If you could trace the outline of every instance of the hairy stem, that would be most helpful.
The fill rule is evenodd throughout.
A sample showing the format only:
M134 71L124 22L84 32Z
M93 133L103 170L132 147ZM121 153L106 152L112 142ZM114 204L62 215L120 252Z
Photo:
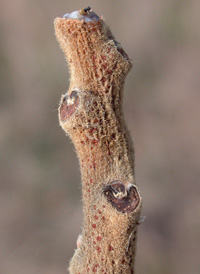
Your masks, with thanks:
M125 78L131 67L131 61L120 45L115 39L103 19L98 17L89 7L86 9L67 14L62 18L55 18L55 30L58 41L68 61L71 77L69 90L61 99L59 110L59 120L62 127L72 140L75 146L80 163L82 179L83 207L83 228L82 235L78 240L78 246L70 263L69 269L71 274L88 274L92 273L115 274L134 274L134 266L137 226L139 222L142 201L134 177L134 153L132 143L123 118L122 101L122 94Z

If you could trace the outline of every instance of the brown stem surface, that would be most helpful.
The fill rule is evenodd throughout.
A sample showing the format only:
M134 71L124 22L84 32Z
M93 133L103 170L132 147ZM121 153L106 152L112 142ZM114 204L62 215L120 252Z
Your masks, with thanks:
M140 214L142 201L134 177L134 153L132 143L124 121L122 107L122 93L125 78L131 67L131 61L121 47L115 40L112 34L102 18L88 22L82 20L67 18L55 18L55 32L60 45L66 56L70 68L71 78L69 90L61 99L59 110L59 120L62 127L72 140L75 146L80 163L82 179L83 207L83 228L81 240L78 241L78 246L70 263L69 269L71 274L133 274L136 243L136 235Z

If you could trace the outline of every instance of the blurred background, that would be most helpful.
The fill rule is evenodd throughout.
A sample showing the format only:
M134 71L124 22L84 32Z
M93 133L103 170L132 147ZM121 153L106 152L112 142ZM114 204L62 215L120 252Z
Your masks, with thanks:
M66 273L66 269L75 249L77 236L81 232L82 218L80 173L78 161L72 144L58 124L57 109L61 94L67 92L69 81L69 75L66 62L54 35L53 21L55 17L90 5L97 14L103 15L117 39L134 62L134 66L127 78L124 97L124 107L126 120L134 140L136 155L136 178L144 200L143 215L148 216L139 229L138 249L136 261L136 274L174 274L178 273L193 274L200 274L200 143L200 2L196 0L128 0L124 1L114 0L71 0L67 1L21 0L10 1L2 0L0 11L0 152L0 274L57 274Z

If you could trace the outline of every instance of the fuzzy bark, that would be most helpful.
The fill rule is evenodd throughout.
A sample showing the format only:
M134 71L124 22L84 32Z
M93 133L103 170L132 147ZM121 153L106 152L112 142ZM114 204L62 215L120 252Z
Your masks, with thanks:
M71 77L69 90L61 99L59 110L59 120L61 126L74 143L81 167L83 202L83 223L82 236L71 262L69 269L71 274L90 274L95 273L100 274L133 274L136 243L137 226L139 222L142 201L134 177L134 155L133 146L123 118L122 101L122 94L125 78L131 67L131 61L121 47L116 41L102 18L89 22L83 20L62 18L55 18L55 30L58 41L68 61Z

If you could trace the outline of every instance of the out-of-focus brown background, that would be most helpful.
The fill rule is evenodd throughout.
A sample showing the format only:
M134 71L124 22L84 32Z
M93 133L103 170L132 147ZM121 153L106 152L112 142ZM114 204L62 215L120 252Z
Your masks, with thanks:
M80 174L78 163L73 146L58 124L57 109L61 94L68 89L69 76L66 63L54 35L53 22L54 18L89 5L100 15L104 15L116 38L122 45L134 63L134 68L128 75L125 90L124 108L128 126L134 139L136 154L136 177L144 200L143 215L147 216L145 223L140 226L136 270L136 274L174 274L178 273L193 274L200 274L200 144L200 4L198 0L185 1L181 0L108 0L95 1L75 0L66 1L22 0L10 1L2 0L0 11L0 92L0 269L1 274L57 274L66 273L66 266L74 252L77 237L81 230L82 215Z

